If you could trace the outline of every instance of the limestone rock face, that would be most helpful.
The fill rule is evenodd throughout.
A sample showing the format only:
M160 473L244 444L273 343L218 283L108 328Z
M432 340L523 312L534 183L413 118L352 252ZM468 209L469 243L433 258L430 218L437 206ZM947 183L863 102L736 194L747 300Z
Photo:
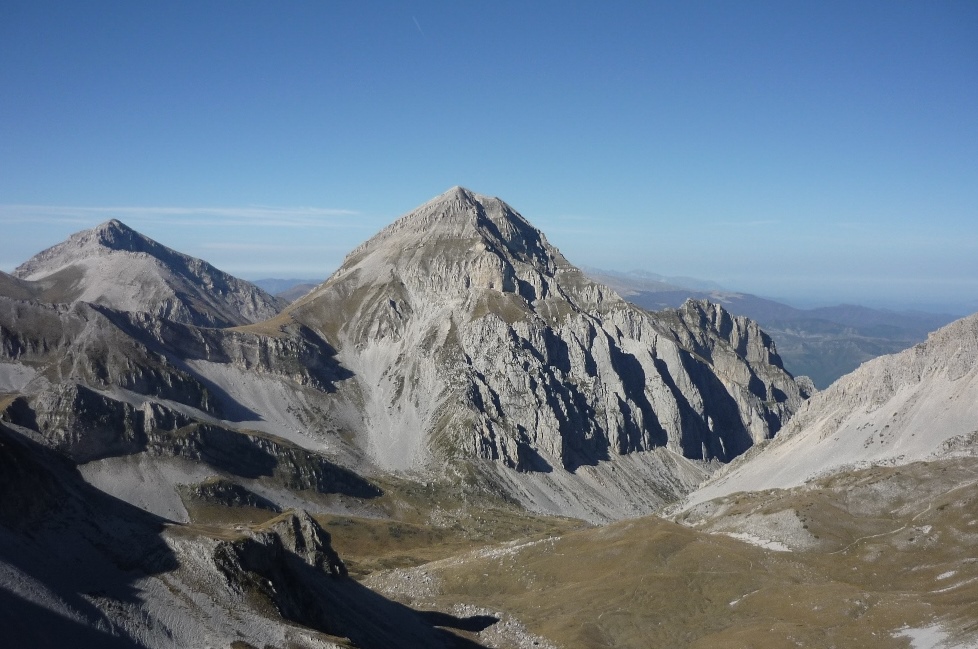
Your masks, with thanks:
M91 302L124 311L140 311L179 322L210 327L224 327L248 324L273 317L286 303L249 283L222 272L204 261L177 252L142 235L116 220L110 220L93 229L77 233L65 241L36 255L15 270L12 278L21 282L0 281L0 293L23 299L25 291L40 301L58 303Z
M806 396L782 368L773 344L755 325L711 305L688 305L677 312L654 315L627 304L612 290L592 282L551 246L543 235L504 202L456 187L407 215L352 252L332 277L286 311L291 318L324 336L339 351L338 359L352 374L370 451L379 465L396 470L417 469L447 457L482 458L522 472L572 471L617 457L663 448L684 459L727 461L776 432Z

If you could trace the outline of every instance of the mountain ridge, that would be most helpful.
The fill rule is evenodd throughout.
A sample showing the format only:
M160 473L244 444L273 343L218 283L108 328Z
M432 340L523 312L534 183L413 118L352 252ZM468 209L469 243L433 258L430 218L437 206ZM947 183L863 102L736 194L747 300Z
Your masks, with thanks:
M739 461L732 463L687 498L684 508L737 491L789 488L840 471L878 465L897 465L974 453L978 435L978 401L973 400L978 391L978 313L956 321L932 333L926 341L900 353L873 359L808 400L778 437Z
M626 300L643 308L654 311L680 307L687 299L706 300L720 304L732 313L749 317L760 324L762 328L778 342L779 353L792 374L809 376L818 389L825 389L836 379L856 369L861 363L881 355L895 353L924 340L928 333L955 320L957 316L916 312L897 312L852 305L800 309L778 301L746 293L721 290L705 290L693 287L664 287L656 280L651 282L634 275L591 269L587 273L595 280L616 288Z

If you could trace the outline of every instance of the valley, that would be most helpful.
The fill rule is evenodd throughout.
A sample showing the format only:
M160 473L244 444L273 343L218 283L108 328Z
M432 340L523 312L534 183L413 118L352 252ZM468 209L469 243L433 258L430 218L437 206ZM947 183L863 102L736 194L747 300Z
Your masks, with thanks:
M978 647L978 463L978 321L974 315L941 327L912 348L867 362L821 391L791 374L767 330L716 302L694 299L650 312L575 268L529 221L500 199L456 187L409 212L355 249L329 278L289 303L111 220L36 255L0 281L0 617L12 646L206 646L235 648L362 647Z

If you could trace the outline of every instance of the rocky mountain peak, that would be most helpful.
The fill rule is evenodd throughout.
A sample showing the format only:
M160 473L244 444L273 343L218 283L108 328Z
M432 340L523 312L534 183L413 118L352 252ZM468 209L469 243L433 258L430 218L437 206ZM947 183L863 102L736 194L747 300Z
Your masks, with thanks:
M73 234L66 240L39 253L18 267L13 273L14 277L34 284L32 291L40 301L58 303L91 302L124 311L146 312L180 322L205 326L230 326L248 324L273 317L286 304L257 287L223 272L204 261L173 250L136 231L118 220L111 219L93 228Z
M358 264L363 257L379 250L388 260L414 264L423 256L429 260L438 257L457 257L460 253L477 263L486 256L498 257L506 262L529 264L546 273L553 273L559 253L548 244L543 234L511 207L500 199L479 194L458 185L403 216L351 253L344 264L345 267Z
M93 256L103 256L109 251L119 251L132 253L169 250L134 230L117 219L110 219L91 229L77 232L61 243L39 253L15 269L14 276L24 279L36 279L49 272L56 266L60 267L83 258Z
M646 481L645 470L672 484L661 493L686 489L705 476L692 461L728 460L776 432L802 399L798 386L780 366L770 342L750 323L704 305L660 317L629 305L610 289L590 281L545 240L545 236L504 201L455 187L397 220L348 256L340 270L288 311L293 320L323 335L339 351L338 358L354 377L342 390L364 413L359 426L366 451L380 467L401 471L424 470L449 458L473 458L538 479L593 469L596 482L619 479L607 465L640 466L628 480ZM550 511L546 498L562 499L561 476L553 482L535 484L534 493L553 492L533 505ZM595 493L587 507L605 511L604 496ZM622 481L620 496L631 491Z
M92 230L92 236L90 240L92 243L112 250L135 253L146 252L151 254L155 252L158 253L167 250L164 246L141 234L117 219L112 219L101 224Z

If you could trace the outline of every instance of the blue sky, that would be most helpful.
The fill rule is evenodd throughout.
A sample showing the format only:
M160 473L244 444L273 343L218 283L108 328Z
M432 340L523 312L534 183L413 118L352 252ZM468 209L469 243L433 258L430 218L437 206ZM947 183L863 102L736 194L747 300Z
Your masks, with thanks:
M348 251L401 214L456 184L505 199L545 233L576 264L619 270L641 269L713 280L729 288L809 302L978 309L978 2L327 2L60 2L2 0L0 15L0 268L6 271L73 232L116 217L159 241L244 277L326 277Z

